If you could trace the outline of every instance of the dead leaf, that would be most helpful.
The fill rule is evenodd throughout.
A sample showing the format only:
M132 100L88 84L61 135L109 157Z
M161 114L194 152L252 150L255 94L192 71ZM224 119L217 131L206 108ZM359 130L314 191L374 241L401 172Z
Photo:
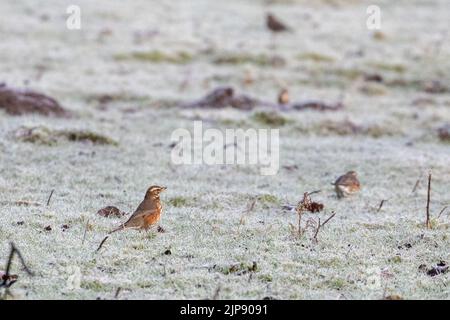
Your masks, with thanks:
M321 211L324 209L324 205L322 203L314 202L311 200L310 193L304 193L303 199L297 204L296 210L297 212L301 212L308 211L312 213L316 213Z

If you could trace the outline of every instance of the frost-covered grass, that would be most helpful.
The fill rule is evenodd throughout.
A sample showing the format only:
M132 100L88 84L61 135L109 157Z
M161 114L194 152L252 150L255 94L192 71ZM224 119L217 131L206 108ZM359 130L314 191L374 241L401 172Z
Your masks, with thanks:
M433 266L441 260L450 261L450 216L445 212L430 231L424 228L427 172L433 170L431 209L434 218L444 205L450 204L450 145L439 140L436 129L450 121L450 92L430 95L420 90L423 82L437 79L450 89L450 45L442 38L448 30L448 1L382 1L382 38L365 29L367 3L354 1L263 1L132 1L78 1L82 10L82 31L70 31L65 28L65 9L72 1L53 0L40 7L28 1L1 1L0 16L0 80L12 86L28 87L50 94L77 115L70 119L53 119L36 116L13 117L0 114L0 269L4 269L11 240L15 243L36 275L28 278L16 262L12 271L20 276L12 291L16 298L37 299L112 299L120 286L119 299L212 298L220 287L218 298L351 299L378 299L395 294L407 299L450 299L450 273L431 278L418 270L419 265ZM276 176L261 176L257 166L174 166L170 159L170 135L175 128L192 128L192 119L204 119L204 126L227 128L264 126L260 113L231 110L179 110L175 102L198 98L217 85L231 85L254 96L274 101L281 87L288 87L292 100L317 99L336 102L344 91L346 109L334 113L306 112L284 112L276 116L280 125L280 166L298 166L292 170L281 168ZM167 185L168 191L161 196L166 209L161 223L167 233L118 232L108 239L99 253L94 253L105 234L123 220L96 216L97 209L112 204L129 213L134 210L151 184ZM304 191L323 190L313 198L325 204L325 212L306 217L326 219L334 210L337 214L319 233L317 244L313 242L311 229L300 240L291 233L290 224L297 224L296 214L281 211L280 205L299 201ZM64 140L52 145L18 142L13 133L20 127L43 126L52 131L95 132L116 141L118 145L101 145ZM357 171L364 189L354 198L337 200L330 182L350 169ZM270 9L297 31L274 38L264 29L264 13ZM363 73L380 73L386 81L378 85L361 81ZM259 59L276 54L285 59L285 66L273 66ZM350 122L363 129L355 133L338 125ZM103 107L96 99L104 94L114 98ZM19 200L38 202L41 206L17 206ZM45 206L50 190L55 189L50 206ZM245 212L256 197L254 210ZM380 211L376 212L381 200L387 200ZM410 192L420 177L417 192ZM136 59L136 52L150 53Z

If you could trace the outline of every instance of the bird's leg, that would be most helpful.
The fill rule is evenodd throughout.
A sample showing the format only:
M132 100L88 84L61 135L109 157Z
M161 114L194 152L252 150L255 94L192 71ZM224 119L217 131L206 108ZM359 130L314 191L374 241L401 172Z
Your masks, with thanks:
M276 37L274 33L271 33L270 38L269 50L270 48L272 52L272 56L274 56L276 53Z
M337 194L337 198L340 199L344 197L344 196L343 192L339 186L336 186L335 189Z

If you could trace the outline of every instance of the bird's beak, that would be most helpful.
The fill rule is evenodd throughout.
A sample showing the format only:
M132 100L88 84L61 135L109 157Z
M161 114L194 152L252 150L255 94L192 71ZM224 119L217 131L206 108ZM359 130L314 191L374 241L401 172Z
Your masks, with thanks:
M168 187L161 187L161 191L165 191L167 188Z

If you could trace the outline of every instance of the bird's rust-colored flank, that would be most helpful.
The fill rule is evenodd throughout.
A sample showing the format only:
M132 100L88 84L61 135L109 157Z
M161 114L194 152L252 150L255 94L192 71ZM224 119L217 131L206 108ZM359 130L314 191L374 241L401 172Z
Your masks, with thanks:
M361 188L360 183L357 177L357 173L354 171L350 171L345 174L339 177L334 184L335 186L335 190L337 194L338 198L340 198L348 196L356 193L360 191Z
M288 27L276 18L273 14L269 13L266 17L266 22L267 28L273 32L279 32L288 31L290 30L289 27Z
M111 231L110 233L130 228L135 229L143 230L147 230L151 227L155 225L159 222L162 212L162 205L160 199L160 193L166 189L166 187L155 186L151 186L147 191L145 195L144 199L132 215L127 221L117 228Z
M281 104L288 104L290 100L289 95L289 93L287 89L282 89L279 94L278 97L278 103Z

